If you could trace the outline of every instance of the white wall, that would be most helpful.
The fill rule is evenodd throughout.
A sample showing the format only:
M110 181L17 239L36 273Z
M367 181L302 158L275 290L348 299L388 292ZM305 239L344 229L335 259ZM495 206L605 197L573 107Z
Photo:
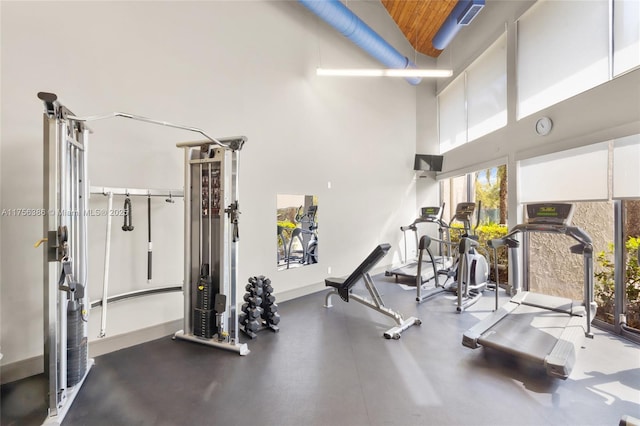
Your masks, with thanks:
M412 164L416 148L416 88L401 80L349 80L315 77L316 66L376 66L374 61L295 1L215 2L1 2L2 60L1 200L3 208L39 208L42 204L42 106L35 93L51 90L79 116L122 111L202 128L215 136L247 135L248 141L241 154L240 189L240 290L249 276L263 274L271 277L278 297L320 289L329 267L336 276L348 274L378 242L391 242L395 250L382 263L399 260L400 225L408 223L416 213L415 180ZM90 180L92 185L149 188L182 188L182 155L174 143L197 138L182 131L122 120L109 120L92 123ZM1 335L5 364L42 354L42 251L32 246L42 235L41 219L7 216L2 220ZM153 286L182 282L182 202L171 205L154 198L154 281L146 283L146 199L134 199L134 233L121 232L120 218L114 219L110 294ZM291 271L276 272L276 193L317 194L319 201L319 264ZM182 317L181 294L174 293L110 305L108 335L116 335ZM349 6L393 45L410 54L411 48L379 2L349 1ZM90 299L100 299L106 218L90 219ZM95 309L90 319L90 340L96 340L100 310ZM101 196L92 196L91 208L105 207L107 201Z
M436 81L423 80L417 89L418 96L416 108L417 136L416 149L416 153L438 155L439 151L438 128L436 123L437 111L436 88ZM416 215L421 207L430 206L435 206L439 204L439 186L435 180L435 173L416 173ZM429 57L429 66L421 62L427 62L426 57L423 57L423 61L419 62L421 66L425 66L436 67L435 60Z
M1 277L2 265L2 246L0 243L0 308L2 305ZM0 145L0 190L2 187L2 155L1 142ZM3 219L2 215L0 215L0 242L2 241L2 237ZM2 198L0 192L0 212L4 204L3 203ZM2 85L0 85L0 99L3 99ZM0 129L1 127L2 107L0 103ZM2 337L0 333L0 354L2 349ZM0 53L0 72L2 69L2 56ZM0 23L2 20L2 8L0 5ZM0 315L0 331L2 328L2 315ZM0 30L0 46L2 42L2 33ZM4 355L0 355L0 358L3 356Z

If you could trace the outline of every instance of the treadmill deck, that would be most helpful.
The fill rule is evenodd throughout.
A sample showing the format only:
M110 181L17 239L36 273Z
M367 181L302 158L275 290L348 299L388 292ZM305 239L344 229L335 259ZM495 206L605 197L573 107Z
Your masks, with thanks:
M577 353L584 340L586 327L585 310L581 303L569 299L527 292L521 292L495 312L464 333L463 345L473 348L482 346L495 349L545 366L549 375L566 379L574 365Z
M416 286L415 285L415 280L417 276L418 265L417 261L388 271L384 275L391 276L395 274L396 278L401 277L414 280L414 282L410 283L408 281L401 284ZM430 260L422 260L422 284L434 278L433 266ZM435 257L436 265L441 271L451 267L453 263L451 259L445 257L443 262L441 257Z
M543 363L547 355L551 352L571 318L568 314L546 310L538 307L521 305L486 332L477 341L483 346L501 350L520 357Z

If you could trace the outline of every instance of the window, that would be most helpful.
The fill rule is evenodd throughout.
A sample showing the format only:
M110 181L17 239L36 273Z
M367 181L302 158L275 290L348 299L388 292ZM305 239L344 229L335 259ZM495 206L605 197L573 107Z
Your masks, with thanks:
M463 144L467 141L466 127L467 119L466 114L464 74L450 83L438 98L440 152L443 153Z
M471 141L507 125L507 97L506 88L507 84L506 71L506 34L503 34L486 52L467 69L467 93L468 121L468 140Z
M481 204L480 221L482 225L493 225L498 224L503 225L507 225L507 182L506 165L502 165L495 167L480 171L474 173L474 188L475 202Z
M609 6L607 0L592 0L590 1L539 1L526 12L518 22L518 46L517 50L518 120L607 81L609 77Z
M520 203L554 201L604 200L608 200L608 161L609 143L606 142L554 153L520 161L518 178L519 186L518 194Z
M472 233L478 236L480 244L479 252L486 257L489 264L489 276L491 281L495 282L494 251L487 249L487 240L501 237L507 234L506 220L507 216L507 165L498 166L441 181L441 189L442 199L447 205L443 219L448 223L453 216L458 203L471 201L480 204L481 210L473 215ZM506 250L498 250L499 275L500 283L504 286L508 281L508 258ZM452 232L451 235L452 241L458 241L459 233ZM460 229L460 223L452 224Z
M623 229L615 234L620 236L621 241L615 241L614 250L607 253L602 262L603 266L603 272L599 281L602 303L601 313L605 322L611 322L620 327L622 334L630 329L635 330L636 336L640 328L640 269L638 265L638 253L640 242L640 137L639 134L615 140L613 144L612 182L614 199L619 200L619 209L622 214L617 225ZM620 270L616 281L611 265L612 257L615 267ZM623 324L615 324L615 319L619 315ZM616 306L616 299L621 306ZM617 291L618 299L614 298Z
M613 70L614 76L618 75L640 65L640 2L637 0L614 0L613 5L614 21L613 37L614 43Z
M640 135L634 135L627 137L618 139L614 141L613 156L613 197L617 199L640 197Z
M506 32L479 57L438 96L440 152L444 153L469 141L476 139L507 125L507 115L506 40Z
M578 300L583 300L584 290L584 260L582 255L572 253L569 248L577 242L566 235L539 233L531 233L529 238L530 258L528 282L531 291ZM608 201L585 202L574 202L575 207L572 224L584 230L593 240L594 266L598 263L596 254L605 251L613 240L614 223L612 202ZM601 306L601 301L598 297L598 278L594 277L595 301Z
M577 205L572 224L585 230L592 237L595 275L594 284L594 298L598 306L596 318L598 325L615 331L637 341L640 328L640 270L638 266L638 248L640 244L640 143L640 134L624 138L520 161L519 166L519 202L570 201ZM569 252L565 247L572 242L565 238L566 244L560 239L544 234L530 236L530 260L528 277L531 290L576 299L582 299L582 264L578 257Z
M624 293L624 302L623 313L625 317L626 326L630 328L636 332L640 332L640 259L639 255L640 245L640 199L634 200L626 200L622 202L624 213L624 248L622 258L623 267L625 272L623 281Z
M441 194L442 200L445 204L445 210L443 216L443 220L449 222L454 215L456 210L456 206L460 203L470 201L468 189L468 178L466 174L458 177L448 179L441 181Z

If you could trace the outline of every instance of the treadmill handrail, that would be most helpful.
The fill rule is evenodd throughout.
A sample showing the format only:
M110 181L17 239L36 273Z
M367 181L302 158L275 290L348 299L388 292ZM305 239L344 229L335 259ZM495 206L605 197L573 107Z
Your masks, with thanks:
M401 226L400 229L403 233L403 236L405 248L403 263L407 264L409 262L407 253L406 234L407 231L413 231L415 239L416 250L418 249L419 243L418 224L424 223L429 224L435 224L439 226L439 233L441 236L445 234L445 230L450 235L450 226L442 218L442 213L444 209L444 202L441 208L439 217L419 217L410 224L405 226ZM432 238L433 240L442 244L448 245L448 250L453 245L450 241L450 238L447 240ZM440 250L442 253L442 248Z
M428 217L423 218L421 217L416 219L409 225L405 228L409 228L413 229L417 224L426 223L432 223L437 224L444 227L448 227L448 224L441 219L438 218Z
M503 240L514 236L519 233L533 232L546 233L553 233L567 235L583 245L586 246L594 244L591 237L583 230L579 227L553 224L541 224L520 224L513 227L511 231L501 238Z
M434 272L434 280L435 288L440 287L438 276L438 271L434 257L429 247L432 241L438 241L424 234L420 239L419 246L419 255L417 265L416 279L417 295L417 301L420 302L420 289L422 285L423 254L425 250L429 256L429 260Z

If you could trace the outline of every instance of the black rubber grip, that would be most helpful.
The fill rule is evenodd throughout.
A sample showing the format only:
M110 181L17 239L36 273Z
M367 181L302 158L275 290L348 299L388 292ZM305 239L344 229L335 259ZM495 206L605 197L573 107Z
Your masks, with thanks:
M53 93L45 92L38 92L37 97L42 100L46 102L55 102L57 99L57 95Z
M152 278L152 251L148 251L148 265L147 276L148 280L151 280Z

